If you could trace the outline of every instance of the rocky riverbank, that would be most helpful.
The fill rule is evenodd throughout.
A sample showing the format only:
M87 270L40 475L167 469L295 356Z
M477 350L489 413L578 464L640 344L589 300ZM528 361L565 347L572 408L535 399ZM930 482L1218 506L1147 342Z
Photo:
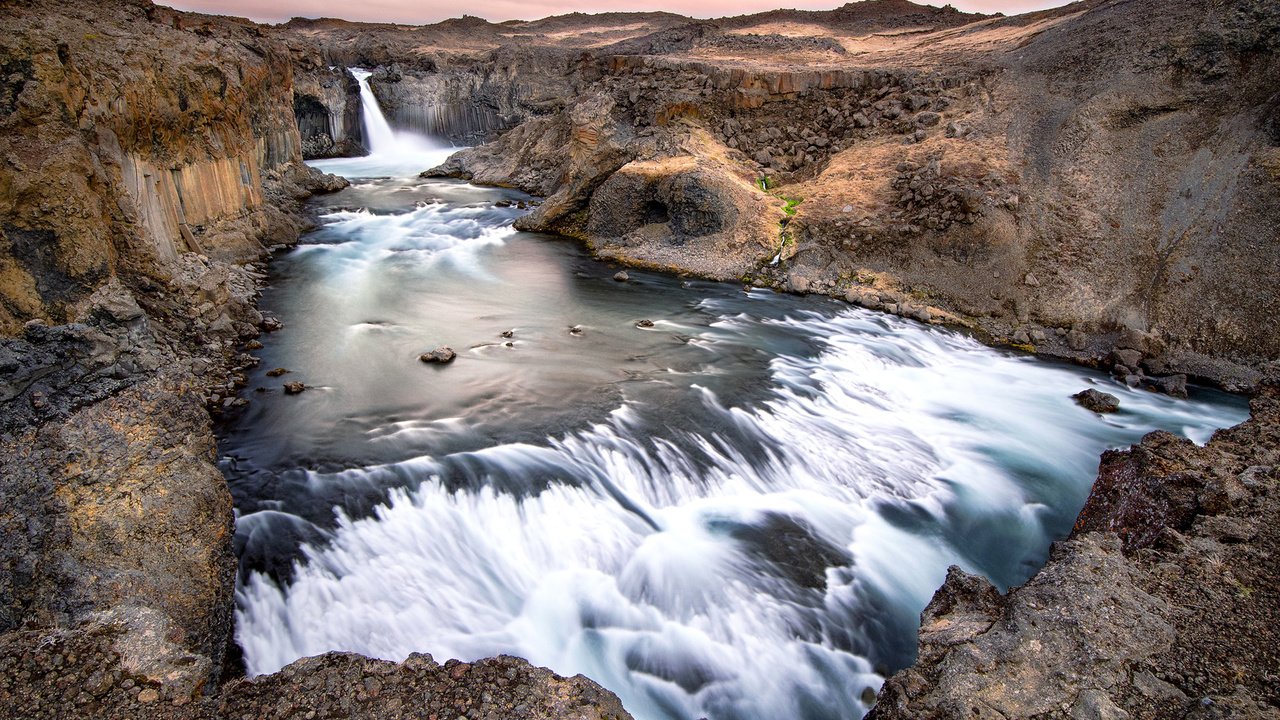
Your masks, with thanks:
M576 92L559 108L523 108L524 120L495 141L460 153L429 173L521 188L549 199L520 226L583 238L603 256L799 292L820 292L894 314L972 327L991 341L1100 365L1114 349L1139 353L1133 379L1184 374L1244 390L1258 382L1257 365L1280 354L1274 287L1280 262L1274 218L1280 211L1280 137L1275 130L1277 8L1263 2L1085 3L1014 18L985 18L882 0L827 14L767 15L661 29L622 41L582 48L561 67ZM830 40L820 48L800 43L801 30ZM789 36L795 48L776 49Z
M1098 480L1070 538L1056 545L1047 565L1028 583L1001 596L987 581L954 568L923 614L917 664L889 678L869 718L971 717L978 718L1280 718L1280 573L1280 425L1280 385L1272 383L1254 397L1250 421L1217 433L1205 448L1163 432L1152 433L1133 449L1105 453Z
M317 83L317 63L248 22L176 12L139 1L100 5L74 2L9 3L0 8L6 32L0 40L0 218L0 456L5 463L0 489L0 715L17 718L258 717L420 716L424 712L512 717L626 718L616 699L585 678L566 680L512 658L441 666L424 657L397 664L333 655L301 662L272 677L219 683L238 674L230 655L235 568L232 500L216 462L211 417L248 401L237 397L259 333L279 326L254 307L269 250L291 244L311 223L302 203L310 194L342 188L346 181L304 167L300 124L330 139L343 133L301 98L324 91L339 99L350 89L345 70ZM303 81L294 94L295 65Z

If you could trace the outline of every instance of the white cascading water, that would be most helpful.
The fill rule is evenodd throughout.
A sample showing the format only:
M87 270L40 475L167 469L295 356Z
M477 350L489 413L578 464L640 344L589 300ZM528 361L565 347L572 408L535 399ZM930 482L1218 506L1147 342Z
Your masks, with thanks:
M350 70L359 83L363 126L369 152L368 156L363 158L331 160L315 163L319 167L333 172L352 171L360 175L398 175L415 173L438 164L458 148L444 147L421 135L407 131L393 129L385 116L369 83L372 72L354 68Z
M1043 559L1050 539L1068 530L1105 448L1127 444L1157 426L1203 441L1212 430L1241 420L1244 408L1215 398L1181 401L1116 385L1101 376L990 349L965 336L850 307L707 284L700 286L637 270L625 285L566 248L510 229L515 212L493 207L498 192L415 179L359 183L333 202L325 227L279 265L280 279L264 300L287 324L269 338L255 383L277 382L260 374L277 363L316 387L300 396L258 395L240 433L223 443L238 506L237 540L251 551L281 537L304 537L287 580L249 570L238 589L237 632L250 674L269 673L302 656L343 649L395 660L426 651L442 661L513 653L563 674L583 673L617 693L638 720L858 719L884 668L910 661L919 613L953 562L1005 585L1023 581ZM1121 397L1123 413L1103 418L1073 405L1068 396L1094 384ZM448 369L424 368L414 355L439 340L455 344L462 356ZM326 161L325 169L370 172L353 161ZM367 508L351 501L372 489L386 492ZM523 422L534 431L506 440L505 427ZM300 509L320 497L320 520ZM495 339L516 326L511 348ZM634 327L641 316L655 321L652 331Z

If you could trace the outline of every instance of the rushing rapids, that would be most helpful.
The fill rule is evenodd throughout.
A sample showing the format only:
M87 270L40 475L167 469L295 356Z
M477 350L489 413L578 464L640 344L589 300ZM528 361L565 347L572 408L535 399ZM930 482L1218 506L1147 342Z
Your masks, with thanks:
M358 178L350 189L325 199L324 226L275 263L277 278L262 301L287 327L268 339L251 386L266 390L222 439L223 464L241 510L236 531L242 571L238 597L238 637L251 673L268 673L302 656L338 648L396 660L416 650L466 660L506 652L566 674L584 673L617 693L637 718L857 718L885 672L911 662L919 613L952 563L1007 587L1024 581L1044 560L1050 541L1066 532L1085 497L1101 452L1161 427L1199 440L1247 415L1242 402L1204 390L1185 401L1128 389L1100 375L987 348L966 336L834 303L632 270L624 283L572 244L512 230L519 193L408 177L444 153L386 129L371 158L320 163L324 169ZM1094 386L1121 397L1121 413L1103 417L1073 405L1069 395ZM460 353L449 366L423 366L417 355L444 344ZM295 398L277 392L283 380L303 381L310 389Z

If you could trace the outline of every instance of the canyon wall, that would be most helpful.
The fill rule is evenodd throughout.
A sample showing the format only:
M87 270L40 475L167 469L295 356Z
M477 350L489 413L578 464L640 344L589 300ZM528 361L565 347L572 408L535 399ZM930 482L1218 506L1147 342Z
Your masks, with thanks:
M0 314L3 420L0 424L0 456L5 457L0 523L6 539L0 552L0 632L106 623L118 630L114 647L124 669L166 685L166 697L193 697L219 674L230 633L233 577L231 497L214 463L216 450L204 401L212 385L224 390L240 339L257 334L260 317L252 305L256 284L242 264L262 257L265 247L294 241L304 220L291 210L316 181L300 164L301 146L289 98L292 74L287 52L251 24L178 13L142 2L115 2L107 11L85 3L34 3L3 7L6 32L0 40L0 155L6 167L0 187Z
M1262 2L1084 3L1045 13L928 27L890 52L877 45L854 55L861 38L837 38L819 47L799 36L730 33L702 25L680 37L670 32L585 51L565 72L578 93L557 113L531 115L492 144L460 153L432 173L518 187L550 198L520 226L582 237L601 254L802 292L821 292L920 319L966 324L992 340L1115 368L1135 383L1182 372L1243 389L1258 381L1257 364L1280 357L1275 285L1280 279L1280 244L1274 219L1280 211L1276 7ZM666 162L678 174L691 165L717 168L723 180L757 187L755 197L703 189L709 206L759 220L759 230L727 251L717 235L706 248L676 222L651 222L645 208L675 201L664 188L685 183L679 176L612 203L592 199L629 162ZM601 212L633 218L629 226L592 221ZM725 251L739 255L731 264L703 262ZM892 15L901 2L868 3ZM813 58L803 67L786 64L796 56ZM1129 365L1116 362L1111 351L1124 351Z
M359 127L352 75L322 63L314 48L297 47L249 21L181 13L138 0L102 2L38 0L0 3L0 302L0 628L0 716L30 718L143 718L346 716L354 709L387 717L480 712L520 718L627 718L617 699L586 678L563 679L516 658L440 665L422 655L400 664L329 654L252 681L239 678L232 638L235 569L232 498L218 469L213 418L250 402L238 396L260 332L280 327L255 308L268 249L290 245L311 222L302 201L313 192L338 190L347 183L303 166L303 155L342 152Z
M358 82L348 69L339 67L317 66L310 57L300 58L294 57L295 81L293 91L294 113L299 132L303 157L309 159L358 156L366 153Z

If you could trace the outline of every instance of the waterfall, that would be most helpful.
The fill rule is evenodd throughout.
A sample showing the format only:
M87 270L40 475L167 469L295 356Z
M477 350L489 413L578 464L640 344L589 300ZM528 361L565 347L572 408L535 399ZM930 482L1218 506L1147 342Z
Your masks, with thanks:
M421 171L438 165L459 148L448 147L420 134L400 129L393 129L381 109L369 83L372 72L354 68L350 71L359 82L364 131L370 153L364 158L341 158L310 162L313 166L328 172L334 172L350 177L412 176Z
M370 153L374 155L383 155L394 151L397 144L397 137L383 114L369 83L370 71L353 69L352 73L359 82L364 127L369 146Z

